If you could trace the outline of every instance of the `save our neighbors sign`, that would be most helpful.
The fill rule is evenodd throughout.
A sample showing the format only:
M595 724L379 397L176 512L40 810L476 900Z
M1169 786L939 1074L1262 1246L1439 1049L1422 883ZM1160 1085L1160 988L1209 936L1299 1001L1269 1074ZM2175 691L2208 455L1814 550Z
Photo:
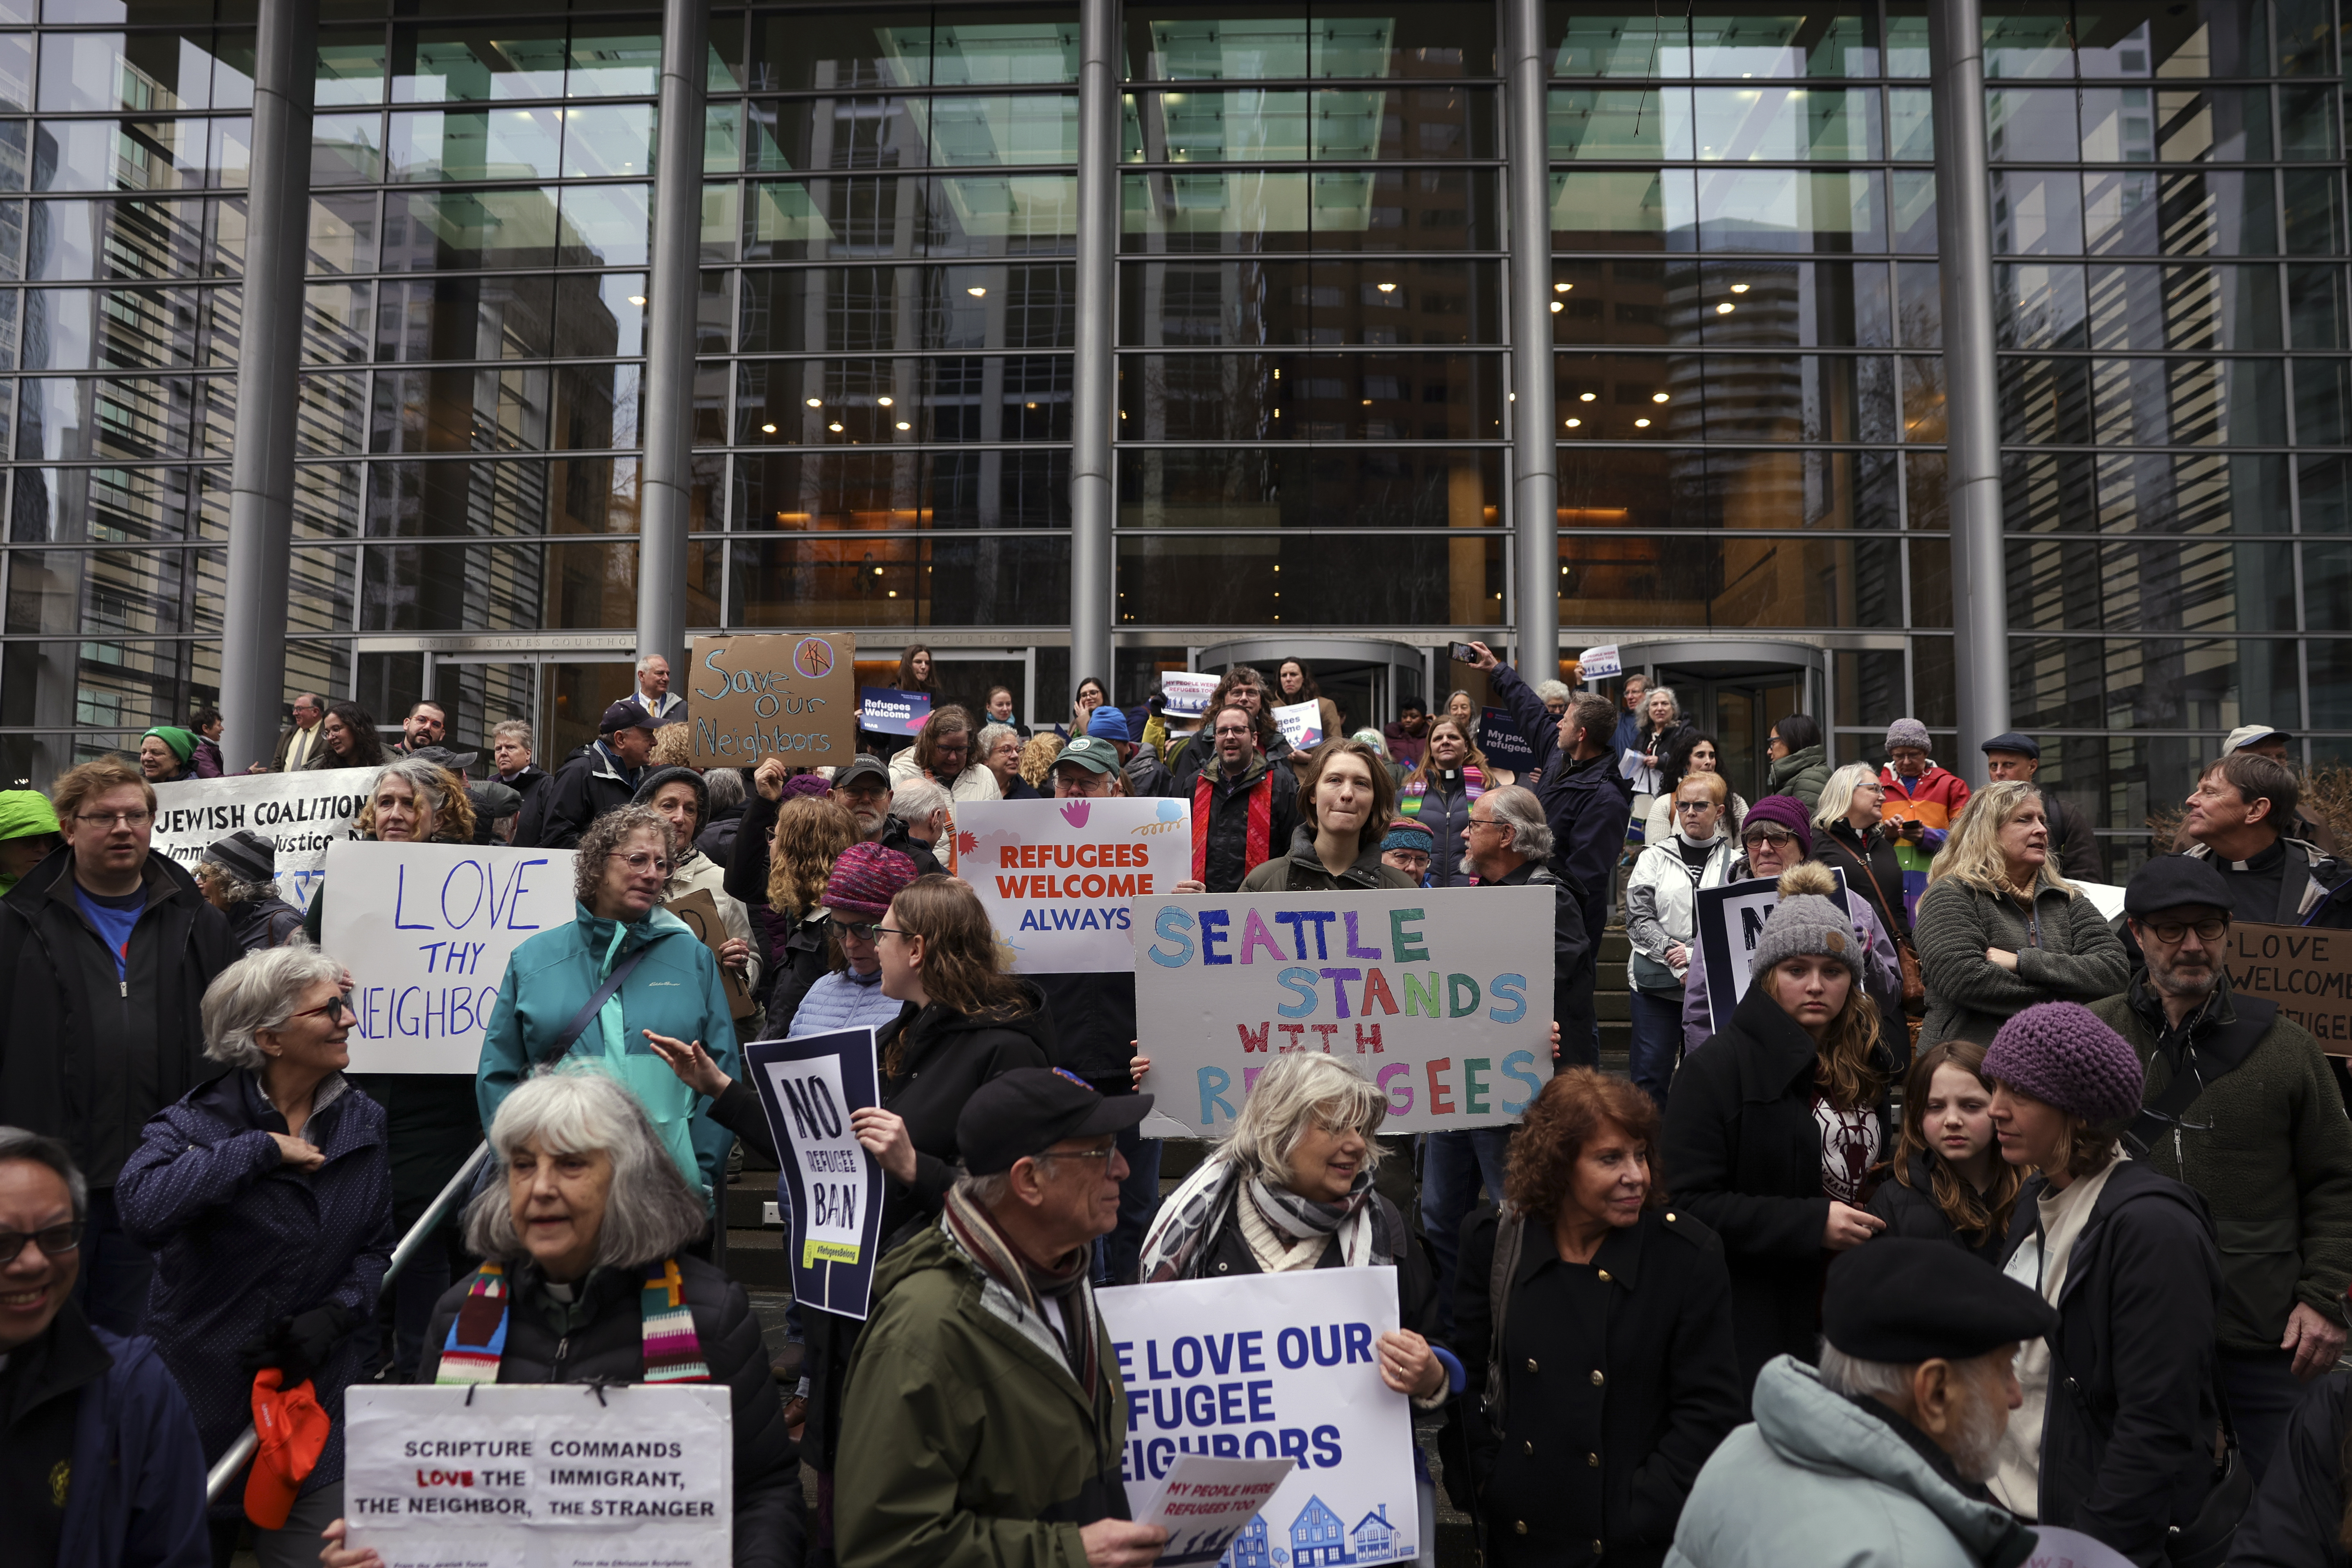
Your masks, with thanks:
M861 710L854 668L855 638L846 633L700 637L689 639L688 691L693 765L749 767L773 754L799 767L845 763L855 752Z
M1159 1098L1143 1131L1155 1136L1211 1136L1230 1129L1261 1070L1280 1052L1311 1049L1345 1057L1386 1094L1386 1132L1403 1133L1501 1125L1517 1118L1551 1074L1554 900L1552 889L1534 887L1137 899L1133 950L1139 1050L1154 1063L1139 1087Z

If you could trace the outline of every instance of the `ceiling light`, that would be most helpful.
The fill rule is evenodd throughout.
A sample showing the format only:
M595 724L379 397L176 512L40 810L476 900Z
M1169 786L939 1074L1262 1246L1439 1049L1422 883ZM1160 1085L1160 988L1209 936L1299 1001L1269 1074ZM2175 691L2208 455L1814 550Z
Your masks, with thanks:
M643 295L633 295L626 298L629 303L634 306L642 307L646 303L646 297Z
M1553 286L1556 292L1567 292L1572 289L1572 284L1562 282L1556 282Z
M1748 292L1750 287L1748 283L1734 283L1730 288L1730 292L1737 294Z
M1038 405L1033 401L1025 404L1025 408L1033 410L1037 408Z
M1378 291L1385 294L1393 293L1398 286L1392 282L1382 282L1376 285Z
M877 566L873 569L873 574L877 575L884 575L884 568Z
M1717 314L1727 315L1733 312L1735 307L1731 302L1720 302L1716 308Z
M822 407L822 399L815 397L810 397L805 400L806 406L813 408Z
M911 428L910 423L907 421L898 421L896 425L897 429L902 431L906 431Z
M1580 401L1589 403L1595 401L1597 397L1597 394L1589 391L1580 395Z
M898 596L898 591L894 590L889 590L887 594L887 597L894 598Z
M1563 303L1558 300L1549 303L1549 310L1553 313L1559 313L1563 309Z
M1658 392L1652 395L1652 401L1655 404L1663 404L1668 402L1670 395L1664 392Z
M1362 406L1371 406L1373 399L1369 398L1365 398L1361 400Z
M877 397L878 406L888 407L893 405L894 400L892 396L886 395Z
M975 298L984 298L987 289L982 286L974 285L967 288L966 291L969 296Z
M777 430L777 426L772 423L761 425L762 433L774 434Z
M830 432L840 433L844 430L844 426L840 422L836 421L829 424L827 427Z
M1633 423L1636 428L1645 428L1649 426L1651 422L1647 417L1636 418Z
M1570 417L1565 422L1567 428L1577 428L1580 426L1581 420L1575 417Z

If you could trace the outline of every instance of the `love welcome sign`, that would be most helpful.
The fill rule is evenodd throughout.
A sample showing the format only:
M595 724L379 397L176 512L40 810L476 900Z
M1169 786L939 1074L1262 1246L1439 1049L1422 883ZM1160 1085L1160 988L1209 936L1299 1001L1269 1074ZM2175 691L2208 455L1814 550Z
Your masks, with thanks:
M1128 972L1133 962L1130 901L1167 892L1191 875L1190 804L1180 800L1110 798L955 803L956 871L978 894L999 941L1013 953L1015 973Z
M325 866L330 885L321 921L321 949L350 967L356 984L351 999L359 1020L350 1038L351 1071L395 1073L476 1073L483 1037L514 949L541 931L562 927L575 918L572 852L538 848L346 841L329 845Z
M847 633L698 637L689 640L688 690L694 766L751 766L773 754L794 765L815 766L845 762L855 752L861 705L854 669L855 638Z
M2352 933L2316 928L2233 922L2228 934L2222 960L2235 992L2276 1002L2284 1016L2312 1032L2327 1054L2352 1057Z
M1387 1095L1389 1133L1454 1130L1506 1123L1517 1118L1551 1074L1553 890L1538 887L1138 899L1134 961L1140 1051L1154 1062L1140 1086L1159 1098L1147 1136L1209 1136L1229 1129L1259 1074L1279 1053L1309 1049L1346 1057Z

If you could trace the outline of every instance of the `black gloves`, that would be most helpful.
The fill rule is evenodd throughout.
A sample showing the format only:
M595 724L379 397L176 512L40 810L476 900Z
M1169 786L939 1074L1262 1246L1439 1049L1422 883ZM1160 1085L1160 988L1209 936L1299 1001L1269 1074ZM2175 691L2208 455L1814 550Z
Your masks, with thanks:
M288 1387L310 1380L338 1345L362 1321L358 1313L341 1304L328 1304L293 1315L243 1346L240 1352L248 1373L271 1366L281 1369L281 1386Z

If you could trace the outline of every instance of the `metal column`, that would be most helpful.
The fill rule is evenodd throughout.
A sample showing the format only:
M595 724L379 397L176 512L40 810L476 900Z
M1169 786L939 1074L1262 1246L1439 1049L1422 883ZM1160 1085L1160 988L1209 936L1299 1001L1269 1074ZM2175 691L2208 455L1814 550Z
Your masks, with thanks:
M1548 63L1544 52L1544 0L1507 0L1506 151L1510 241L1508 291L1512 367L1512 523L1515 530L1515 628L1518 667L1530 681L1556 679L1559 654L1558 426L1554 377L1547 109Z
M1115 595L1113 526L1112 435L1117 415L1114 341L1117 299L1116 252L1119 226L1118 0L1081 0L1072 480L1070 683L1093 674L1116 682L1112 663ZM1069 701L1071 690L1051 694L1056 706Z
M232 774L272 756L284 698L289 565L295 490L295 457L317 18L317 0L262 0L255 76L247 246L221 664L224 764Z
M648 305L644 462L640 492L637 656L663 655L684 682L695 349L699 279L699 235L704 148L707 6L698 0L666 0L664 10L657 160Z
M1977 783L1984 782L1980 742L2010 729L2006 591L1987 142L1980 0L1937 0L1929 8L1943 331L1948 417L1948 484L1959 736L1955 759Z

